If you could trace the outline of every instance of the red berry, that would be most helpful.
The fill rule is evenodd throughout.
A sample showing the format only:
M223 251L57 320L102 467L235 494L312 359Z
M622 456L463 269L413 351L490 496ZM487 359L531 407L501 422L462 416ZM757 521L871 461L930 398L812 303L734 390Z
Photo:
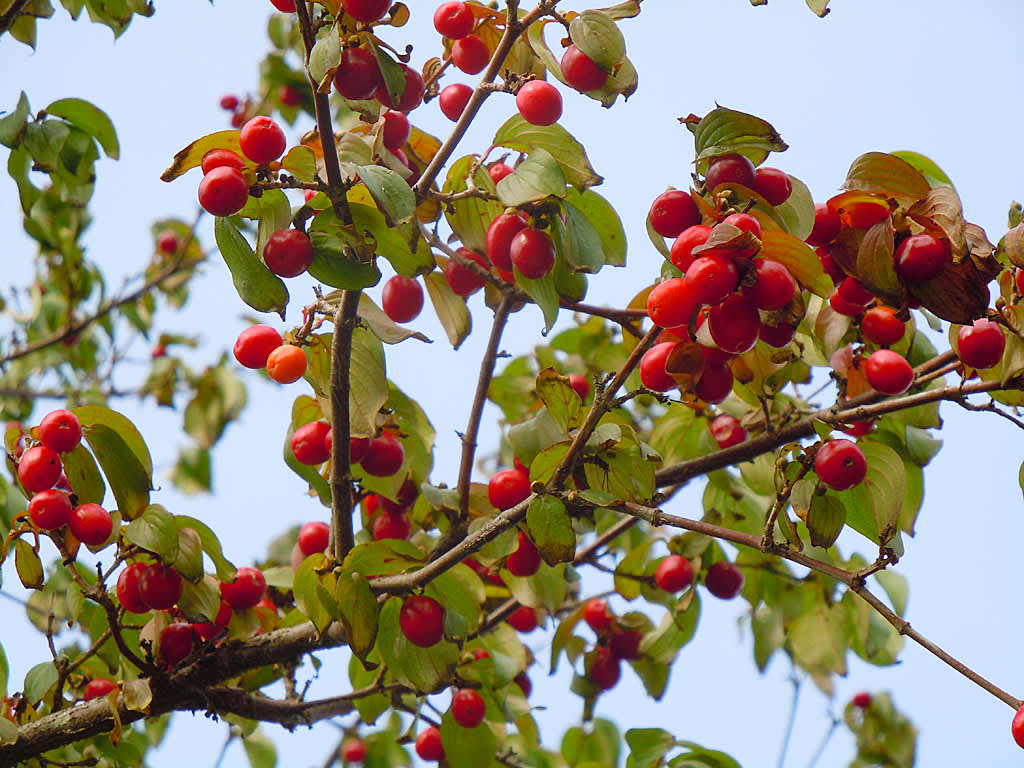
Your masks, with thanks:
M865 312L861 320L861 330L865 339L880 346L888 346L894 344L902 339L905 333L905 324L895 316L895 310L889 307L881 306L875 306Z
M815 250L825 272L829 275L833 282L834 286L837 286L846 278L846 274L833 257L832 254L832 246L818 246Z
M772 326L762 323L758 333L759 338L771 347L780 348L787 346L792 341L795 336L797 329L797 325L781 324L776 326Z
M701 217L698 208L689 194L682 190L673 189L663 193L653 200L648 216L652 228L661 236L675 238L689 228L698 225Z
M676 342L661 342L646 352L641 359L640 366L640 375L643 386L654 391L665 392L678 386L674 378L664 370L669 355L676 345Z
M394 500L381 496L379 500L380 506L385 510L393 512L404 512L414 503L419 494L419 490L415 483L411 478L407 478L398 491Z
M848 428L842 430L844 433L856 438L863 436L874 430L874 421L867 421L851 422Z
M867 288L852 276L847 276L839 285L836 290L838 294L843 300L852 305L861 307L865 307L873 301L876 297Z
M516 105L520 114L526 122L535 125L551 125L558 120L562 112L562 97L556 88L548 82L540 80L534 80L526 83L521 87L516 95Z
M382 509L371 520L371 534L374 540L396 539L407 540L411 531L411 523L407 514L403 511L394 511Z
M138 573L138 595L141 600L149 609L158 610L165 610L174 606L181 597L183 590L182 578L176 570L160 563L153 563L142 567Z
M201 169L204 176L217 167L227 167L242 171L245 167L245 161L236 153L227 149L212 149L203 156L201 163Z
M532 684L529 677L526 675L525 671L522 671L513 678L514 683L519 686L524 696L529 697L532 690Z
M670 249L670 260L681 272L685 273L694 260L692 253L693 249L707 242L713 227L699 224L685 228L676 238Z
M192 624L181 622L168 624L162 631L159 640L159 657L167 667L174 667L187 658L192 652L194 645L194 633Z
M341 749L341 755L344 763L362 764L367 754L367 748L364 742L359 739L348 739L343 742Z
M514 235L510 244L510 259L517 270L525 277L529 279L539 279L547 275L553 269L556 253L554 244L548 233L530 227L526 227Z
M382 142L386 148L393 151L398 150L408 142L411 135L411 125L406 115L398 111L388 110L383 114L384 124L382 130Z
M719 360L705 360L705 364L699 380L694 389L694 393L702 400L711 404L721 403L733 389L734 378L730 367L726 362Z
M156 242L157 248L161 253L172 254L178 250L180 243L177 233L170 230L163 230L157 237Z
M403 446L398 438L391 432L385 431L379 436L373 439L367 452L360 463L363 468L368 474L379 477L387 477L396 474L403 464L405 457Z
M418 647L431 647L440 641L443 636L445 612L443 607L433 598L423 595L415 595L405 599L402 605L399 616L399 625L402 632L409 641Z
M302 102L303 99L301 90L289 85L284 85L278 88L278 98L283 106L294 107L298 107Z
M292 344L284 344L272 350L267 359L266 370L271 379L279 383L288 384L296 381L303 376L308 366L308 359L304 350L299 346Z
M368 452L372 442L371 438L352 437L349 444L350 462L353 464L359 464ZM328 445L328 449L331 450L331 445L330 432L325 441Z
M425 90L424 82L420 73L405 64L400 64L406 82L398 103L394 103L391 96L383 82L376 89L374 96L383 106L403 112L409 112L421 104Z
M738 285L739 273L732 259L718 255L701 256L694 260L686 272L685 281L694 300L701 304L717 304L725 300Z
M342 5L346 13L358 21L369 23L380 19L387 11L391 4L391 0L342 0Z
M452 45L451 54L454 65L463 72L471 75L479 73L487 66L491 53L486 44L477 36L472 33L454 41Z
M230 120L230 123L233 128L240 129L244 124L246 120L246 113L244 109L240 109L233 113Z
M458 296L467 297L478 291L486 282L485 278L479 275L453 258L446 263L444 270L445 279L452 291ZM455 252L466 261L473 261L487 269L488 265L484 257L472 250L465 248L460 248Z
M240 146L244 155L257 164L266 164L278 159L283 153L286 147L286 139L282 130L275 121L266 116L259 115L251 119L242 127L239 138Z
M764 198L772 206L779 206L788 199L792 191L792 181L786 173L778 169L762 167L755 170L755 177L754 190Z
M513 269L510 253L511 243L515 235L525 228L526 224L520 216L512 214L501 214L492 221L486 234L486 252L490 262L499 269L509 271Z
M469 85L462 83L455 83L447 86L441 91L438 97L438 102L442 114L455 123L461 116L473 93L473 89Z
M226 166L212 168L201 180L198 189L198 202L209 213L219 218L233 215L242 209L248 200L249 192L249 184L239 170Z
M1018 267L1014 272L1014 280L1017 292L1020 295L1024 295L1024 269Z
M602 88L608 79L608 75L591 59L578 48L575 44L571 44L563 54L560 64L563 76L570 86L576 90L584 93Z
M120 573L116 585L116 594L119 602L126 611L139 614L148 612L150 608L142 596L141 589L141 575L148 566L141 562L128 563L126 568Z
M490 480L488 486L488 497L491 504L501 510L512 508L530 496L531 490L531 483L527 473L515 468L498 471Z
M655 573L655 581L659 588L667 592L677 593L689 586L693 581L694 573L690 561L679 555L669 555L658 564Z
M586 401L590 392L590 383L586 377L580 374L574 373L568 375L570 385L579 396L581 400Z
M253 607L261 601L266 593L266 583L264 575L260 570L250 567L239 567L235 579L230 582L221 582L220 587L221 597L235 610L245 610Z
M732 225L744 232L748 232L760 239L762 232L760 223L753 215L742 213L735 213L726 217L721 223Z
M842 225L849 228L862 229L868 229L877 223L887 218L890 213L889 205L885 200L878 198L871 200L864 200L843 204L837 209ZM831 201L828 206L833 207Z
M326 443L326 436L331 426L323 421L314 421L300 426L294 431L290 442L292 453L301 464L312 466L320 465L330 457L330 452Z
M907 360L899 353L886 349L880 349L871 354L864 363L864 373L869 385L880 393L888 395L896 395L906 391L912 384L914 376L912 368Z
M439 762L445 758L445 754L439 729L433 726L429 726L416 737L415 748L418 756L425 761L432 761Z
M849 440L841 438L828 441L819 447L814 460L815 471L824 485L836 491L846 490L859 484L866 476L866 459L863 452L857 444Z
M235 111L239 105L239 100L237 96L228 94L220 98L219 104L222 109L228 111Z
M1005 346L1005 337L1002 328L996 322L983 318L974 321L973 325L961 327L958 333L958 350L961 361L968 367L982 370L994 367L1001 360Z
M475 689L460 689L454 693L450 708L451 715L457 724L465 728L474 728L481 724L485 717L485 703L482 697Z
M518 577L530 577L538 571L541 563L541 556L538 549L527 535L519 531L519 547L507 557L507 567L512 575Z
M314 254L312 244L308 235L296 229L286 229L272 233L266 242L263 252L263 259L269 270L280 277L293 277L305 272L312 263Z
M609 648L599 646L594 651L589 660L588 671L588 677L600 690L609 690L617 684L621 675L621 670L619 658L615 656Z
M71 532L83 543L90 546L97 546L107 541L113 530L113 522L110 513L98 504L88 503L76 507L72 512L68 522Z
M475 24L475 20L472 10L465 2L443 2L435 11L433 17L433 23L436 30L443 36L452 40L457 40L463 38L471 33Z
M707 315L710 334L719 348L733 354L741 354L752 348L756 342L760 326L760 318L757 308L749 297L738 294L731 294L722 302L709 308Z
M366 100L372 98L383 82L378 63L373 53L369 49L349 47L343 50L339 66L335 73L333 80L335 87L343 98L354 100Z
M664 328L680 328L686 325L697 308L697 288L684 278L670 278L655 286L648 295L647 304L647 313L654 324Z
M897 273L905 280L912 282L918 282L925 281L934 277L940 272L949 259L949 253L946 245L930 234L921 234L912 236L903 241L897 249L894 256Z
M89 681L86 685L83 692L83 699L86 701L105 696L110 692L117 689L117 685L113 681L106 678L96 678Z
M392 321L398 323L405 323L414 320L421 312L424 301L423 290L416 279L395 275L384 285L381 302L383 310Z
M219 606L217 614L212 622L208 621L194 624L193 629L196 636L203 641L210 641L217 637L228 626L233 615L233 611L230 605L222 599Z
M721 599L734 599L740 592L744 584L744 576L739 567L728 561L718 561L709 566L705 578L705 585L711 594Z
M811 233L806 237L806 242L813 246L824 246L829 244L838 236L841 226L841 220L839 213L830 208L826 203L816 203L814 224Z
M279 11L283 13L293 13L296 11L295 0L270 0L271 4Z
M612 626L614 619L614 615L610 610L607 601L602 599L592 599L585 604L583 617L585 621L593 630L599 634L603 633Z
M536 613L535 609L529 606L521 605L507 618L508 624L519 633L529 633L536 629L538 625Z
M500 180L513 173L515 169L503 162L497 162L488 166L488 172L493 181L496 185Z
M72 506L69 495L62 491L50 488L37 492L31 499L29 505L29 515L32 523L42 530L55 530L68 523L72 512Z
M829 302L830 306L836 313L851 317L855 317L861 314L864 310L864 306L851 303L842 297L838 289L829 297Z
M723 184L738 184L753 190L756 182L756 176L755 169L751 161L743 155L735 154L728 154L713 158L705 175L705 182L707 191L712 192L719 186Z
M614 628L609 638L609 648L614 656L619 659L632 660L640 657L639 647L643 639L643 633L638 630L625 630Z
M778 262L767 259L759 258L754 260L757 281L749 294L759 310L772 311L778 310L784 307L792 300L797 288L795 279L786 267Z
M36 445L27 449L21 457L17 468L19 480L28 492L33 494L51 488L59 481L63 468L61 460L58 454L44 445Z
M865 709L871 705L872 701L872 697L868 692L861 691L854 695L851 701L852 705L858 708Z
M738 419L728 414L720 414L711 421L709 428L719 448L724 449L743 442L747 439L748 433L741 425Z
M270 353L284 343L280 334L272 326L262 325L253 325L241 332L233 347L233 353L237 361L244 366L251 369L260 369L265 367Z

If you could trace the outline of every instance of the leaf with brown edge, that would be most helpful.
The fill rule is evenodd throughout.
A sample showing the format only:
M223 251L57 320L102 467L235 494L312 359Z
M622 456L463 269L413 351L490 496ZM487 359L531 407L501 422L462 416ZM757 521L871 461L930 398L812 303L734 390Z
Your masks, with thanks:
M996 247L989 241L985 232L980 226L968 222L965 227L965 232L970 252L970 259L981 273L991 278L998 274L1002 269L1002 265L995 257ZM1024 240L1024 230L1017 226L1018 236Z
M1020 267L1024 267L1024 224L1019 224L1008 231L1003 240L1003 247L1007 257L1013 265Z
M214 149L229 149L245 159L241 151L239 138L240 130L224 130L207 135L193 142L174 155L172 163L161 175L161 180L167 182L172 181L191 169L200 166L204 155Z
M847 190L860 190L878 193L897 200L901 205L911 205L928 195L931 190L926 178L907 161L890 154L878 152L868 152L855 159L849 168L843 188Z
M895 270L893 255L895 247L894 240L895 231L890 218L887 217L870 228L864 235L858 251L855 277L876 296L891 306L898 307L902 305L905 299L905 288Z
M968 260L959 264L947 263L938 275L927 281L907 284L908 292L926 308L942 319L952 322L967 325L986 314L989 302L988 277L975 268L974 263Z
M666 360L665 369L679 385L681 392L692 393L704 369L704 356L701 350L701 346L694 341L678 342L671 351Z
M798 238L786 232L766 228L762 230L760 256L777 262L785 266L796 280L803 286L816 295L826 298L832 293L834 287L814 249Z
M762 241L752 233L741 229L731 224L723 223L714 226L707 241L692 250L694 257L712 254L731 255L735 252L743 252L748 254L759 249Z
M937 187L930 190L927 195L912 206L908 212L909 217L932 233L937 234L949 242L954 262L958 263L963 260L969 251L966 235L966 223L963 217L961 201L955 191L950 187Z

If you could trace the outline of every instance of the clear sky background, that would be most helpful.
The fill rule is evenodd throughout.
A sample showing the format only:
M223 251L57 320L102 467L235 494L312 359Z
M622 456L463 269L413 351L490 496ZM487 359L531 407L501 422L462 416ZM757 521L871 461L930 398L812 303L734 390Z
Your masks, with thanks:
M956 183L968 219L984 227L994 242L1005 232L1009 201L1024 199L1024 113L1020 100L1024 6L1015 0L966 3L949 0L833 0L833 14L821 21L797 0L775 0L757 9L742 0L647 0L639 18L623 22L629 54L641 75L638 94L609 110L568 91L562 124L583 141L629 234L629 266L593 278L588 301L621 306L656 277L661 258L647 241L642 225L650 201L667 186L686 186L692 166L692 140L674 118L724 105L771 120L791 147L770 162L805 181L819 200L834 194L852 160L864 151L913 149L933 158ZM0 109L11 109L24 89L34 110L67 95L91 100L111 115L119 131L122 160L101 162L87 245L114 289L143 268L151 253L150 222L165 215L190 220L195 211L196 171L169 185L158 178L176 151L199 136L228 126L219 96L254 90L271 6L263 0L163 1L152 19L137 20L118 42L96 24L69 22L63 9L41 26L37 53L8 39L0 39ZM1024 695L1024 666L1020 662L1024 617L1017 582L1024 532L1020 487L1021 433L1003 420L943 406L945 447L927 471L925 506L899 569L911 580L909 619L924 634L1015 695ZM724 603L708 598L696 639L681 652L664 702L650 702L630 669L596 712L628 727L663 725L678 736L730 752L747 768L775 764L790 705L789 664L777 655L764 676L756 674L742 602ZM215 496L182 498L164 480L181 444L179 413L130 402L114 404L140 423L155 459L161 491L154 498L174 512L201 517L219 532L229 557L241 565L263 556L266 541L289 526L327 515L279 460L289 406L302 387L279 388L243 371L250 388L250 406L215 451ZM898 667L878 670L854 660L832 703L805 682L786 766L806 766L834 713L858 690L888 689L920 729L919 766L1020 765L1022 754L1009 735L1010 709L924 652L909 644ZM433 482L456 480L463 406L470 401L490 313L473 297L477 331L455 355L428 308L415 324L436 341L429 346L411 342L388 350L389 375L424 405L438 432ZM217 359L245 324L223 263L213 255L184 315L164 315L158 331L198 333L205 343L186 358L197 369ZM184 754L197 765L214 765L225 728L200 716L179 715L152 766L178 766ZM22 234L15 185L0 178L0 267L6 284L26 284L32 273L33 244ZM551 746L580 717L580 701L568 692L564 668L554 679L533 668L533 704L549 708L539 716ZM11 685L16 689L25 670L48 656L43 639L28 629L20 606L0 600L0 636L12 666ZM283 766L319 766L337 740L337 730L326 724L290 735L271 725ZM413 43L416 66L439 51L439 39L429 23L434 4L416 1L410 26L383 35L393 44ZM490 98L462 147L481 151L514 107L510 96ZM529 351L541 327L539 312L531 308L513 317L502 346L513 355ZM343 666L328 664L310 694L322 697L347 690ZM412 113L414 122L439 136L451 127L433 103ZM843 765L852 755L852 741L839 731L818 766ZM292 281L289 327L297 323L309 282ZM668 511L699 516L699 489L679 496ZM487 409L482 446L496 446L496 409ZM141 339L133 348L135 376L144 373L150 344ZM539 658L546 658L551 636L538 632L528 638ZM247 765L235 744L222 765ZM17 583L12 567L4 567L5 590ZM212 248L212 227L205 226L202 242ZM853 537L844 546L869 550Z

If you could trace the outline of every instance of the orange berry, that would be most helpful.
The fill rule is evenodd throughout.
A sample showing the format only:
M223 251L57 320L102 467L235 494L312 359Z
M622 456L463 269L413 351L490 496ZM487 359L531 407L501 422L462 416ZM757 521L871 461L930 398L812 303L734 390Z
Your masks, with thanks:
M280 383L286 384L294 382L301 378L306 370L308 361L304 350L297 346L289 344L284 344L271 352L267 360L266 368L271 378Z

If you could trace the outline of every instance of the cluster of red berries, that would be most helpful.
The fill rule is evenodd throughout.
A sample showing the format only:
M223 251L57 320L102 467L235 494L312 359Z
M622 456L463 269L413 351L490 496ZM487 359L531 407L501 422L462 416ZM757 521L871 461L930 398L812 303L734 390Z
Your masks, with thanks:
M254 370L264 368L272 379L280 383L293 383L303 376L309 363L306 354L302 348L294 344L285 344L281 335L270 326L260 324L251 326L240 333L233 347L234 358L243 366Z
M202 157L201 167L204 175L198 187L198 200L203 209L215 216L222 217L234 215L243 208L249 198L249 182L243 172L246 166L244 160L236 153L227 149L214 149ZM286 138L281 128L271 118L264 116L255 116L243 125L239 134L240 148L245 157L257 165L266 165L280 158L286 147Z
M411 478L406 478L393 500L378 494L369 494L364 500L364 507L366 514L366 527L375 541L390 539L407 540L413 527L408 513L419 495L419 491Z
M605 599L595 598L584 605L583 619L598 636L599 644L589 655L586 663L588 676L595 685L602 690L608 690L617 684L621 675L620 661L625 660L634 660L640 658L639 648L644 634L639 630L629 628L621 623Z
M350 464L360 464L368 474L381 477L388 477L398 472L404 461L404 448L396 435L389 431L383 431L379 436L371 438L365 437L351 437L349 442ZM311 466L319 466L330 458L333 446L332 429L327 422L318 420L303 425L297 428L293 434L290 443L293 454L300 463ZM415 486L410 483L414 500L416 492Z
M113 532L113 521L110 513L98 504L88 503L75 506L72 502L73 490L64 472L61 456L77 448L82 440L82 426L75 414L65 409L58 409L47 414L37 427L38 442L27 446L28 436L22 436L15 446L18 480L31 496L28 509L29 519L40 530L52 531L67 526L78 541L90 546L100 546L109 540Z

